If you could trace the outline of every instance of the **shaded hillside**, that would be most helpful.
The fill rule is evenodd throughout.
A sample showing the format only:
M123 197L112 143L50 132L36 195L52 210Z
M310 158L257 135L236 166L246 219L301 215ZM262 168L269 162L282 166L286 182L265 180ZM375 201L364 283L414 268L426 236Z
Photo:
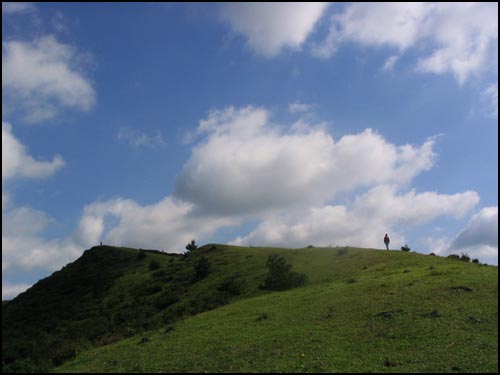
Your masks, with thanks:
M262 292L252 286L254 280L245 279L257 277L265 271L265 259L240 267L241 262L221 253L213 254L218 248L212 245L200 249L186 257L181 255L106 246L95 247L86 251L79 259L37 283L30 289L2 307L2 363L4 371L44 371L74 356L77 351L99 345L107 344L178 319L220 306L231 300ZM195 265L205 254L210 261L214 276L205 280L197 276ZM238 294L215 290L227 275L239 281Z
M348 248L279 249L207 245L186 257L124 248L96 247L86 251L81 258L36 285L3 307L3 364L5 370L47 370L64 363L57 371L96 372L120 372L279 371L324 371L329 372L404 371L493 371L497 369L498 307L498 268L419 254ZM267 276L266 262L270 254L280 254L288 260L296 271L307 275L308 283L305 287L278 293L258 289ZM202 257L209 263L208 272L199 272Z

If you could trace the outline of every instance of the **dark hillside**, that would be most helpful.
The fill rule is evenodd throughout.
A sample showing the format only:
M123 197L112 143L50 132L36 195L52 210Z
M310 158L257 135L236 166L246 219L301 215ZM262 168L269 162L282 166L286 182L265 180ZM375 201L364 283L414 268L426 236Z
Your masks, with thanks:
M195 255L185 258L181 255L162 253L158 251L139 250L106 246L99 246L85 251L79 259L37 283L9 303L2 305L2 365L4 371L44 371L74 356L78 350L115 341L156 326L168 318L158 313L165 313L169 307L184 298L183 293L193 285L192 269ZM186 309L171 312L168 319L175 320L182 316Z
M2 308L2 340L3 346L2 363L6 370L39 370L50 367L64 358L73 355L75 350L74 342L78 340L81 344L109 335L109 326L102 305L103 298L116 279L124 275L134 262L138 251L119 249L103 246L85 251L81 258L37 283ZM16 360L24 358L22 362L16 365Z

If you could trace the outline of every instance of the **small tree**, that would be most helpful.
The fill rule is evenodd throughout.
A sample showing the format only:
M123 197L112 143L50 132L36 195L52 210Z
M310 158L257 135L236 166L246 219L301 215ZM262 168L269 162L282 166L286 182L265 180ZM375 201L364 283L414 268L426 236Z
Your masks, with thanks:
M276 254L274 254L269 256L266 264L269 270L268 274L264 282L260 287L262 289L280 291L289 289L301 286L305 284L307 280L307 275L292 271L292 265L286 262L285 258Z
M195 280L196 281L200 280L204 278L209 274L211 270L211 266L210 261L205 257L203 256L198 259L194 265L195 273L194 281Z
M185 249L189 251L193 251L197 250L198 246L196 244L194 238L190 243L186 245Z
M402 249L400 250L408 252L412 249L406 244L400 248Z

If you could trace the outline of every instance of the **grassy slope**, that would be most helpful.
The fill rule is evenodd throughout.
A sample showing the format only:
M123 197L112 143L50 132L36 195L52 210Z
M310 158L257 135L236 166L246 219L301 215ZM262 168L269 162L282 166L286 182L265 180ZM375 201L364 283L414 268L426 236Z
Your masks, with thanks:
M345 253L340 249L302 249L298 250L226 247L209 254L215 270L204 282L197 285L200 289L217 284L224 273L239 272L247 282L247 295L228 305L187 318L174 324L103 347L79 353L76 358L55 369L61 372L347 372L498 372L498 268L412 253L390 252L351 248ZM295 271L307 273L309 285L291 291L271 293L251 292L264 278L266 257L272 253L281 253L292 263ZM149 341L140 343L145 336Z

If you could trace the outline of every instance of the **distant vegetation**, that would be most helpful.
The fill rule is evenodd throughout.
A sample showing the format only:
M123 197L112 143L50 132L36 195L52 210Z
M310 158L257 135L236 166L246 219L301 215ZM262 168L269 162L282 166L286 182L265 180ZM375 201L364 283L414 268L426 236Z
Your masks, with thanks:
M163 253L159 251L101 246L85 251L82 257L37 284L2 307L2 366L3 372L224 372L495 372L498 368L498 268L434 256L350 248L318 248L298 249L246 248L211 244L190 250L188 256Z
M406 244L400 248L402 249L400 250L408 252L412 249Z
M461 253L461 255L453 254L448 255L448 258L459 260L466 262L470 262L471 260L471 259L469 255L465 253ZM479 260L477 259L472 259L472 263L479 264Z

